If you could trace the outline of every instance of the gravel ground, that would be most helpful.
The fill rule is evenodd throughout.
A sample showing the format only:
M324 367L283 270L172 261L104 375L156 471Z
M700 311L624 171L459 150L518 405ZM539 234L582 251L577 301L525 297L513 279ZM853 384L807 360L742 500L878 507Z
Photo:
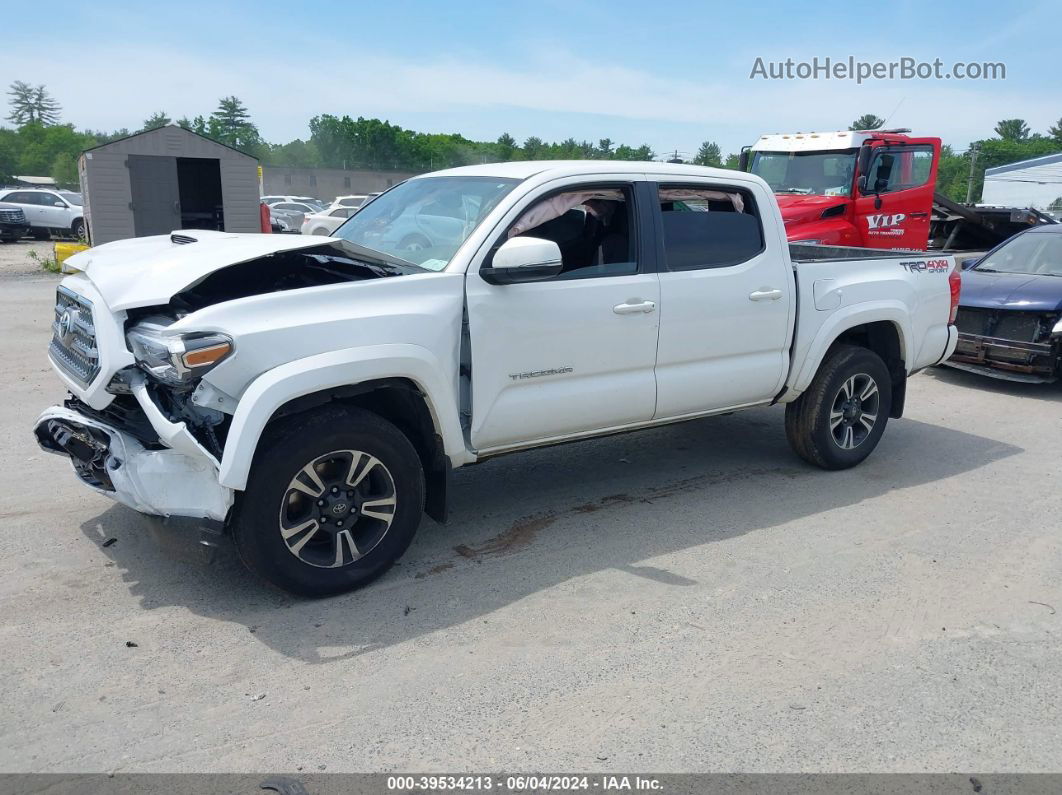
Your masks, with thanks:
M40 263L31 257L30 252L34 252L38 258L49 259L53 257L53 248L55 241L39 241L24 239L20 241L0 243L0 280L13 279L39 278L43 276L51 276L43 268ZM55 278L59 278L56 273Z
M400 566L361 593L323 601L299 601L262 587L241 569L230 549L206 550L186 525L162 526L89 492L76 482L67 461L39 452L29 433L35 415L63 394L44 357L55 279L11 279L0 288L0 355L4 364L3 456L0 460L0 611L0 769L7 771L633 771L1062 771L1062 487L1062 387L1010 385L944 369L918 375L910 384L907 418L892 422L872 459L854 470L830 474L806 467L786 449L780 410L766 409L508 457L455 473L454 516L445 528L428 521Z

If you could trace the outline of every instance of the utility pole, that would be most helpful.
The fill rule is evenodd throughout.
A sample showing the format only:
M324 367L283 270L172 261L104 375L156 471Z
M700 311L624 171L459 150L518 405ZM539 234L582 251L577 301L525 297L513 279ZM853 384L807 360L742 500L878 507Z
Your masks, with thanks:
M970 169L968 177L968 185L966 197L966 204L970 204L972 201L974 181L976 161L979 153L979 143L976 142L971 145L970 152Z

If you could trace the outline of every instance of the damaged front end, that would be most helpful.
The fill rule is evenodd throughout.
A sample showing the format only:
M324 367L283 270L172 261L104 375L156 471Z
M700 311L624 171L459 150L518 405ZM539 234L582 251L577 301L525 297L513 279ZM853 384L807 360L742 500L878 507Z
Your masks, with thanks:
M952 367L1000 379L1033 383L1048 383L1056 381L1062 374L1062 319L1056 313L1048 313L972 307L960 307L956 322L959 332L957 347L953 355L945 364Z
M421 269L341 241L274 242L259 236L237 236L197 232L147 240L127 241L100 247L58 289L49 359L72 393L62 406L49 407L35 423L34 433L42 449L69 457L79 479L94 490L144 513L225 521L235 498L232 489L220 485L217 476L238 399L206 378L217 366L234 364L249 378L272 364L262 343L241 366L237 333L219 331L215 306L244 299L412 273ZM219 328L248 314L226 309ZM245 381L235 378L227 389L238 396ZM215 312L214 322L200 323L202 309ZM267 329L273 318L262 315L261 325ZM245 348L255 348L244 331ZM272 353L284 358L276 345Z

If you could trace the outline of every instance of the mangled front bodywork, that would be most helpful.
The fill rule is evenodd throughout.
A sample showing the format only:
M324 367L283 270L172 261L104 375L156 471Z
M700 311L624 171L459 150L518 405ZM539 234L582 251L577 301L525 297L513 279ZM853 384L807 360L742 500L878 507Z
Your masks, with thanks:
M234 498L231 490L219 484L218 475L233 419L250 384L272 369L328 352L397 341L439 349L456 360L463 298L460 275L427 272L413 264L336 239L207 233L198 230L105 245L70 260L76 272L60 284L49 358L72 394L65 404L46 410L34 429L43 449L70 456L80 478L89 486L143 512L223 519Z

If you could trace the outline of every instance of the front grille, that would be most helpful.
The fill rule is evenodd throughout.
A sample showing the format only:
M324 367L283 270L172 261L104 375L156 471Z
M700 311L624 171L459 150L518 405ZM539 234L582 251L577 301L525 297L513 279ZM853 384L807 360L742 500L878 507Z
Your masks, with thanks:
M26 219L24 213L21 209L13 208L0 208L0 223L17 224L26 224Z
M149 449L158 449L162 447L160 439L137 400L131 395L118 395L103 409L97 411L71 394L64 403L64 407L90 418L95 419L108 426L128 434L136 439Z
M1050 325L1050 317L1039 313L1008 310L998 310L960 307L956 320L956 324L959 332L972 335L1024 342L1037 342L1045 333L1045 324Z
M100 368L92 311L92 302L60 285L57 290L57 297L53 327L53 336L49 349L50 354L55 362L75 380L86 387L95 378Z

